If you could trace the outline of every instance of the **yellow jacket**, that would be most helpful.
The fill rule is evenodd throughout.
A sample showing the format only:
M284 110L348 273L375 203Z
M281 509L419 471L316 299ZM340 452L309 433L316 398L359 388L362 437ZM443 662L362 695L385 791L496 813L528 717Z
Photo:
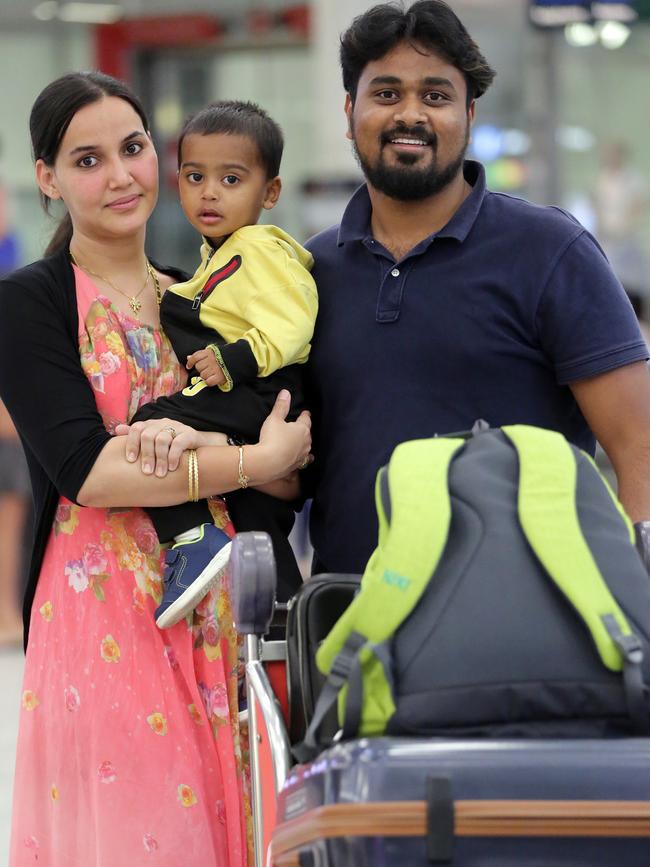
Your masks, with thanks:
M215 353L227 379L221 389L226 391L253 373L256 364L257 376L266 377L278 369L294 363L303 363L308 359L318 306L318 298L315 283L309 272L313 265L312 255L283 230L271 225L249 225L236 230L216 251L205 240L201 248L201 263L191 280L173 285L167 292L192 302L192 309L197 311L201 330L210 329L223 339Z

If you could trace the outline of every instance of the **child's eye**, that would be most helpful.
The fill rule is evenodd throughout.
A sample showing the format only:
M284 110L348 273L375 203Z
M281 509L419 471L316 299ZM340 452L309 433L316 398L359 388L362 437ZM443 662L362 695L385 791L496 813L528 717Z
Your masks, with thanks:
M202 174L198 172L191 172L186 175L187 180L191 183L197 184L201 182L203 178Z
M226 175L223 180L226 185L235 185L239 182L239 178L237 176L231 175Z
M89 168L93 167L97 165L98 161L96 157L91 155L87 155L82 158L78 161L77 165L83 168Z
M135 155L139 153L143 150L143 145L139 142L133 141L128 143L125 147L125 152L130 155Z

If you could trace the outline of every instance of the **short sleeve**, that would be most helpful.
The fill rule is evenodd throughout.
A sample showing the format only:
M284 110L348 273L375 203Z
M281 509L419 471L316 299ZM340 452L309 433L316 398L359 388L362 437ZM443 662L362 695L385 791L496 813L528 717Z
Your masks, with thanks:
M536 323L542 347L553 365L558 384L565 385L573 381L597 375L648 357L648 349L643 338L634 312L622 286L612 270L602 250L592 236L586 230L572 240L551 265L550 273L542 292L537 310Z

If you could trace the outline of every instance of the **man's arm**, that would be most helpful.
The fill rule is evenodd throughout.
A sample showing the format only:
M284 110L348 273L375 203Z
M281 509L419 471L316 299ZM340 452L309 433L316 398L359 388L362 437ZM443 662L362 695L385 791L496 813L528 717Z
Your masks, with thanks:
M571 390L588 424L612 463L618 480L618 496L633 522L650 521L650 373L645 362L636 362L596 376L570 383Z

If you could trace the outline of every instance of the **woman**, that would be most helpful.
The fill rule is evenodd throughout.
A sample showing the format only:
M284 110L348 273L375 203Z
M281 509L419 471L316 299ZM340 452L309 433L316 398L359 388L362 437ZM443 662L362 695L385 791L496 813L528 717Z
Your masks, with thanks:
M162 557L152 525L139 506L168 505L235 489L240 468L238 448L221 445L219 437L162 420L131 433L123 426L141 404L184 387L185 373L157 325L160 295L180 275L151 266L144 253L145 227L157 198L157 161L142 106L121 82L96 73L75 73L54 81L36 99L30 120L37 179L44 202L61 199L69 212L44 259L0 281L0 391L26 447L36 502L36 542L25 611L31 613L15 781L10 867L39 863L54 867L81 867L246 865L247 853L247 801L243 783L237 712L237 648L226 587L213 590L195 612L193 621L159 632L150 616L161 594ZM307 461L310 447L309 418L305 413L293 424L284 423L290 396L282 394L262 430L259 444L244 448L245 475L277 495L293 496L295 483L284 479ZM216 523L232 532L222 500L211 500ZM141 460L133 460L141 444Z

